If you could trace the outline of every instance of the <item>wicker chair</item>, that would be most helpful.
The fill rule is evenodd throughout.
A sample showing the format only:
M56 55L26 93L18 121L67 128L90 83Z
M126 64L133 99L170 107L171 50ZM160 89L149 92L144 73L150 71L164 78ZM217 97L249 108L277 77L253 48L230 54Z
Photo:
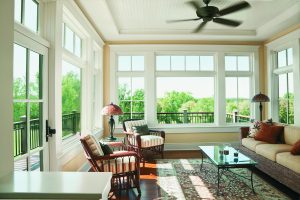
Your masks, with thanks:
M139 195L141 194L140 185L140 174L139 157L137 153L133 151L128 151L124 150L118 151L114 151L113 154L105 155L104 154L98 141L91 134L86 136L82 136L80 140L84 150L85 155L91 166L93 171L100 172L112 172L111 188L111 192L119 192L125 189L127 190L133 188L137 188Z
M140 157L144 165L145 163L145 157L146 153L156 154L160 154L162 159L164 156L164 152L165 132L163 131L153 130L149 130L149 135L142 135L133 132L132 127L135 126L145 125L147 124L145 120L135 119L128 119L123 121L123 130L126 135L125 140L126 140L127 148L130 150L137 152L137 153Z

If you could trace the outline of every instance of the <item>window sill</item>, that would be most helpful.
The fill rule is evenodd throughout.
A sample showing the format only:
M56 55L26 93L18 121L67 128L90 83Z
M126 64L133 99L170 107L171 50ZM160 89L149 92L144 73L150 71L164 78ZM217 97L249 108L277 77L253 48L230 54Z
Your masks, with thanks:
M240 132L240 127L247 126L249 126L249 123L240 123L238 124L229 124L222 126L217 126L214 124L209 124L211 125L205 124L199 124L183 125L179 124L165 125L160 125L153 127L149 127L149 129L159 130L163 130L167 133L225 133ZM115 133L118 134L123 133L123 131L122 127L118 127L115 129Z

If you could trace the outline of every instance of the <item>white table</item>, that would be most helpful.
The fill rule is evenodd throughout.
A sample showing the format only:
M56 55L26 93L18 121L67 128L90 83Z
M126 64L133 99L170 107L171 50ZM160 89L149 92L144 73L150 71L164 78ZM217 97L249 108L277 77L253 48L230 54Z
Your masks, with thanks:
M107 199L109 192L111 188L111 182L112 172L40 172L15 172L0 178L0 199L70 199Z

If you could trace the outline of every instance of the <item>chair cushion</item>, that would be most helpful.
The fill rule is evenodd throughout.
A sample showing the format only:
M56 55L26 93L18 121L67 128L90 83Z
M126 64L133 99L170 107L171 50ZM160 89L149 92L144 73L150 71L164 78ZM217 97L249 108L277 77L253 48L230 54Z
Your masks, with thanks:
M256 140L253 138L243 138L242 141L242 145L255 152L255 149L257 145L264 144L268 144L265 142Z
M88 145L90 149L91 150L93 155L98 156L103 156L104 154L100 145L96 138L92 135L87 135L81 138L84 140L85 140L85 141Z
M134 133L137 133L141 135L149 135L149 130L148 125L142 125L140 126L133 126L132 128Z
M133 132L132 126L133 128L133 126L137 126L146 125L147 124L145 120L136 120L134 121L128 121L124 122L126 129L127 132Z
M145 135L141 136L141 147L144 148L155 146L161 145L164 144L164 140L161 136L149 135Z
M293 155L289 152L285 152L281 153L278 153L276 156L276 161L277 163L282 165L300 174L300 155Z
M262 123L260 129L256 134L254 137L256 141L257 140L273 144L276 144L279 140L280 135L283 133L284 127L282 126L278 126L270 125L266 123Z
M286 144L290 144L291 145L295 144L299 139L300 141L300 127L295 127L297 126L288 125L290 126L285 126L284 131L284 139Z
M103 161L104 167L103 165L104 172L111 172L114 174L122 173L127 172L134 171L136 170L135 163L138 161L136 161L134 156L127 156L123 157L120 157L115 159L107 160ZM98 167L99 165L100 169L102 164L101 161L97 161ZM122 152L120 151L114 151L114 153L117 152ZM125 152L127 151L122 151Z
M257 145L256 148L255 152L258 154L263 156L273 161L277 160L276 159L276 154L283 152L289 152L289 154L292 147L291 145L283 144L259 144L261 145Z
M291 150L291 154L296 155L300 155L300 140L298 140L293 146Z

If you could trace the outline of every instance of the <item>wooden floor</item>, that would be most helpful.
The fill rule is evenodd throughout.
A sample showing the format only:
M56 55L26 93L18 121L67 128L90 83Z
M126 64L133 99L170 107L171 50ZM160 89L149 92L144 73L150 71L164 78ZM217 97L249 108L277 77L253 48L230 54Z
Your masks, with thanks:
M141 167L141 179L140 183L142 195L139 197L136 189L131 190L127 193L124 191L116 196L113 196L109 199L128 200L133 200L137 199L146 200L157 200L161 199L160 192L160 187L156 184L157 174L156 169L156 165L154 160L149 160L145 165L145 167ZM172 159L193 158L200 158L201 156L200 151L169 151L164 154L165 159ZM298 195L294 192L289 189L276 181L258 170L254 172L259 176L263 178L272 185L288 195L292 199L297 199Z

